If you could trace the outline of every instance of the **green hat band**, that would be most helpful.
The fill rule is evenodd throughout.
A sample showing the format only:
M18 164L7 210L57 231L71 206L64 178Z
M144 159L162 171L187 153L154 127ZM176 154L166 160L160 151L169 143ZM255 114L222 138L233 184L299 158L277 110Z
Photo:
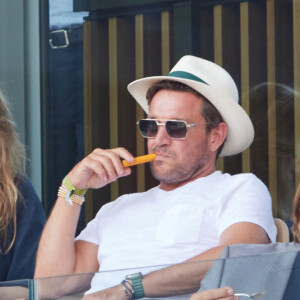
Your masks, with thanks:
M207 84L207 83L198 77L190 73L183 71L176 71L169 73L168 77L169 76L172 77L181 78L197 81L202 83Z

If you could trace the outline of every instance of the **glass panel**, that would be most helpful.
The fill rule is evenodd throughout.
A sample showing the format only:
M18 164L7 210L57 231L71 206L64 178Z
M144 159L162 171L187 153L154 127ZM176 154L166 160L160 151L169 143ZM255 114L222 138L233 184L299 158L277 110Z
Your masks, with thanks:
M30 296L31 290L31 286L33 282L33 280L15 280L17 281L12 281L0 282L0 299L11 300L18 300L35 299Z
M263 294L258 299L297 299L297 297L287 298L287 293L292 294L298 288L294 286L293 281L298 274L299 264L299 255L297 251L283 252L277 252L237 257L221 260L216 260L213 266L208 272L202 281L200 291L206 290L219 287L230 286L233 288L235 293L245 293L250 295L257 294ZM243 246L242 245L241 250L240 255L243 251ZM249 248L251 254L251 244ZM246 299L246 297L241 297L241 299Z
M279 246L269 245L237 245L225 250L222 255L233 257L213 260L188 262L171 266L164 265L158 266L144 267L133 269L126 269L103 272L42 278L31 280L31 296L31 300L51 299L72 300L81 299L85 293L90 293L90 285L92 280L93 284L97 281L102 283L113 278L119 286L118 292L123 292L122 288L119 284L126 274L131 274L139 271L145 276L154 269L180 267L199 270L209 270L205 277L199 284L201 292L212 289L227 286L231 286L235 293L239 293L252 295L256 293L258 298L263 300L296 299L290 295L299 295L299 286L298 284L300 272L300 257L298 253L292 245L283 244ZM166 298L169 299L189 299L191 295L184 295L185 291L178 289L178 285L176 295ZM255 255L250 254L259 252L267 252ZM153 299L166 299L154 296ZM242 295L240 299L248 299ZM108 289L111 285L107 284Z

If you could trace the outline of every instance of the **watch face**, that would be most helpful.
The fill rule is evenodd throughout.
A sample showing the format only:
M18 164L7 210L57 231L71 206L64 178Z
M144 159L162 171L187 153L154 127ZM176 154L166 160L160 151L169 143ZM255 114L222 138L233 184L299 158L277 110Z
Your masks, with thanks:
M142 273L141 272L137 272L139 273L130 274L125 277L128 279L137 278L142 277Z

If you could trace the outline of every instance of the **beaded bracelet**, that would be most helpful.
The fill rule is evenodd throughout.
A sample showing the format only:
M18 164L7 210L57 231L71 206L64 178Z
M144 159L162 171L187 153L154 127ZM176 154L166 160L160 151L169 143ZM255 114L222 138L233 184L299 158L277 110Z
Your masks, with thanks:
M66 203L69 203L71 206L74 203L81 205L82 205L85 200L85 198L84 196L80 196L73 194L70 195L70 192L61 187L59 187L57 195L59 197L61 197L65 199Z

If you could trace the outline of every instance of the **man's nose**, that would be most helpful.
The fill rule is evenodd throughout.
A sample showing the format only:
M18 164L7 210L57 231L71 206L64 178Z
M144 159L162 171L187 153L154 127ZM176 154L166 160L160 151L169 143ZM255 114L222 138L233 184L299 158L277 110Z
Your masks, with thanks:
M158 131L155 137L155 142L157 145L161 145L170 144L171 140L171 139L168 134L166 128L166 126L158 126Z

